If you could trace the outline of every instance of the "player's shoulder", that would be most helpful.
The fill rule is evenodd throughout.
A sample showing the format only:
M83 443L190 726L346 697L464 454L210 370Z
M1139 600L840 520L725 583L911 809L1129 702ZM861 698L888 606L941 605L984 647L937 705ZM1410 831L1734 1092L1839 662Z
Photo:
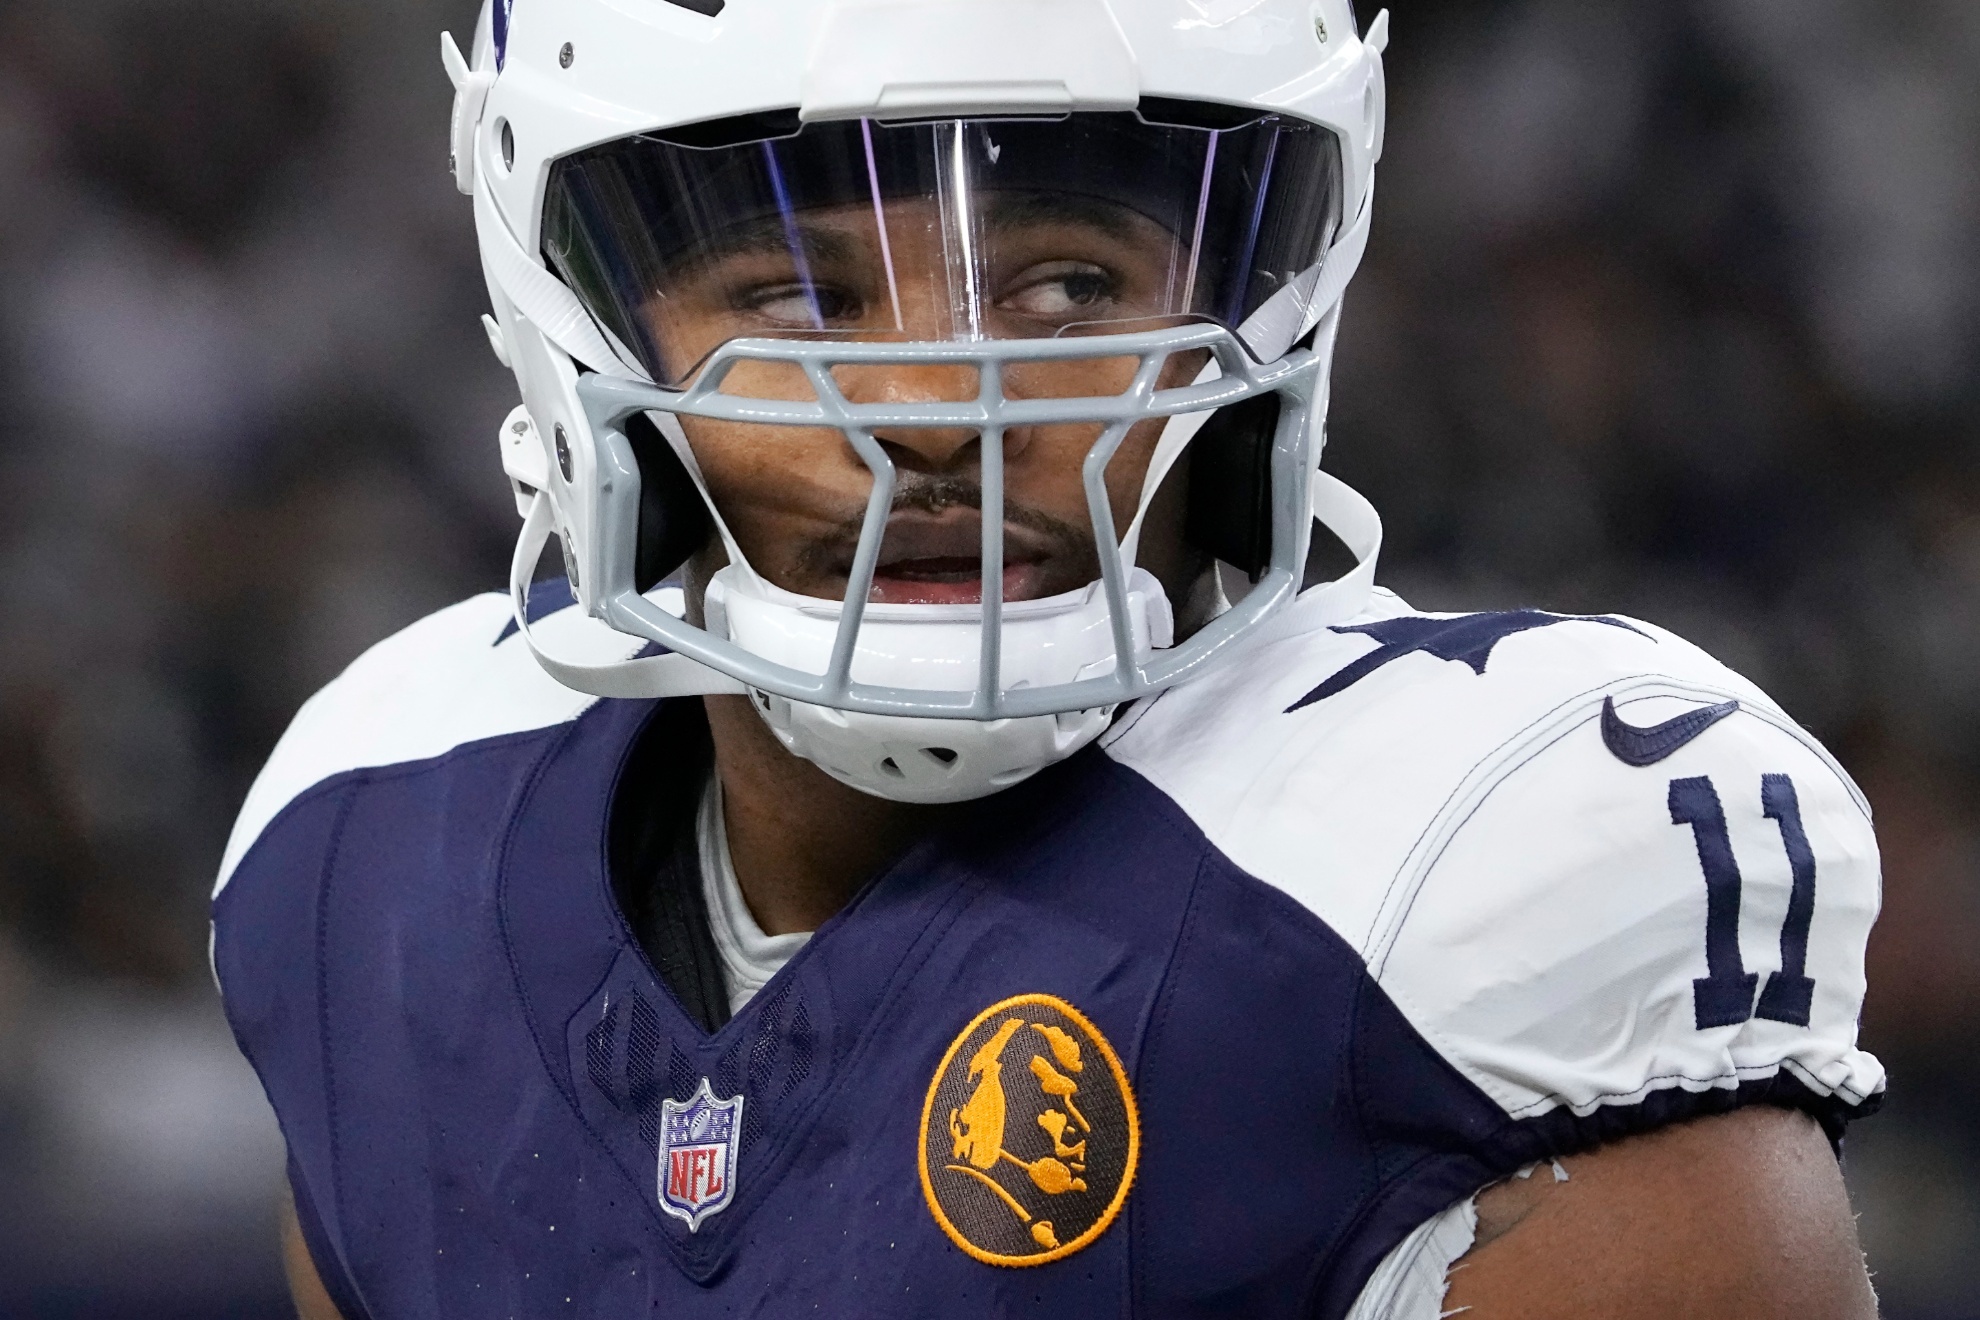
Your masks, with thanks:
M1463 748L1552 709L1561 702L1624 681L1649 680L1771 704L1757 687L1697 646L1655 624L1617 614L1567 614L1531 608L1454 613L1415 610L1393 593L1378 587L1359 616L1329 625L1307 617L1305 596L1225 667L1143 705L1110 738L1110 744L1134 743L1156 755L1169 739L1213 742L1282 741L1321 757L1349 754L1354 731L1369 723L1432 715L1435 744Z
M1360 616L1332 625L1303 620L1303 597L1264 640L1206 678L1166 692L1126 717L1107 739L1108 751L1174 798L1211 837L1241 849L1270 839L1274 822L1400 842L1410 839L1470 781L1490 781L1569 729L1587 726L1599 735L1565 744L1568 759L1652 763L1693 738L1735 711L1747 717L1714 734L1714 743L1760 735L1759 725L1825 754L1754 684L1679 636L1653 624L1616 614L1582 615L1525 609L1454 613L1415 611L1393 593L1377 589ZM1250 847L1255 872L1279 883L1276 860ZM1296 871L1308 853L1290 857Z
M1116 734L1109 753L1155 782L1240 869L1293 897L1356 948L1375 980L1445 1057L1516 1116L1643 1103L1654 1091L1735 1094L1744 1086L1787 1086L1858 1108L1882 1087L1881 1068L1854 1046L1867 936L1881 897L1876 845L1866 802L1834 758L1756 686L1673 633L1636 619L1528 610L1426 615L1385 594L1362 617L1328 627L1290 627L1219 676L1159 699Z
M1668 813L1626 836L1598 828L1606 813L1635 805L1657 777L1716 772L1729 783L1789 772L1853 848L1870 848L1868 807L1840 765L1754 684L1669 630L1626 616L1565 614L1529 609L1457 613L1418 612L1390 592L1378 591L1359 617L1329 625L1303 622L1299 601L1273 635L1218 672L1145 703L1108 735L1107 751L1167 794L1238 866L1298 899L1352 943L1372 952L1409 912L1396 906L1462 832L1468 841L1486 837L1532 783L1548 780L1550 797L1523 806L1523 837L1506 841L1530 875L1551 858L1602 846L1621 853L1671 824ZM1526 899L1518 888L1494 886L1481 898L1511 908Z
M536 663L515 626L507 596L486 592L435 612L370 647L301 707L251 788L229 840L218 881L222 888L247 851L287 806L312 789L350 771L425 761L480 742L562 724L579 716L595 699L557 684ZM561 578L538 584L529 597L529 614L537 634L563 652L592 660L623 659L640 644L580 614Z

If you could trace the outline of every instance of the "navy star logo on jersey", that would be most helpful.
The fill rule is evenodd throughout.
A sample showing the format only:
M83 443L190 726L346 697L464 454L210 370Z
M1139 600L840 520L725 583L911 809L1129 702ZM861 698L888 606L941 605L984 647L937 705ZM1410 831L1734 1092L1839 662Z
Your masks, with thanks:
M1483 675L1494 647L1504 638L1527 630L1572 622L1598 623L1648 636L1624 621L1606 616L1559 615L1532 609L1476 613L1448 618L1405 616L1366 624L1335 627L1332 632L1367 634L1381 645L1339 670L1285 711L1289 714L1339 693L1389 662L1416 652L1469 665L1476 674Z

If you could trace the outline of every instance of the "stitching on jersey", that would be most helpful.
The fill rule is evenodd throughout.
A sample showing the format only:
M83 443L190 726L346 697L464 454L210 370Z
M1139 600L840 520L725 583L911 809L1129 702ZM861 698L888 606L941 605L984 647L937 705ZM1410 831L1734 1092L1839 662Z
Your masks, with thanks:
M1455 1156L1448 1152L1426 1152L1403 1165L1394 1175L1380 1185L1337 1235L1328 1250L1322 1253L1307 1295L1308 1307L1317 1311L1320 1294L1326 1290L1340 1257L1356 1244L1362 1232L1392 1203L1416 1192L1426 1173L1437 1173L1445 1164L1471 1165L1480 1175L1470 1194L1474 1194L1525 1163L1506 1159L1489 1160L1470 1153ZM1515 1124L1495 1129L1481 1144L1495 1151L1510 1130L1516 1130ZM1354 1296L1359 1296L1388 1253L1377 1254L1367 1276L1356 1282ZM1403 1231L1402 1241L1419 1225L1412 1224Z
M605 793L599 837L599 860L601 884L594 893L594 899L601 907L605 925L617 931L624 945L649 972L654 983L671 993L671 989L647 957L639 939L616 898L611 855L613 838L612 815L628 765L654 722L660 715L665 701L655 701L652 707L635 725L620 752ZM614 978L624 953L606 969L601 981L591 989L591 997L595 997L604 984ZM716 773L711 763L708 774Z
M557 727L559 736L537 757L524 781L507 804L505 829L490 855L490 864L496 867L496 909L498 929L512 984L521 1003L524 1024L536 1046L548 1079L566 1104L579 1127L607 1157L607 1162L631 1189L631 1199L642 1207L648 1220L663 1228L666 1224L657 1203L617 1157L616 1152L585 1114L575 1089L563 1086L538 1024L538 1015L517 959L508 917L509 871L508 860L529 801L534 797L562 745L577 735L579 724L575 719ZM735 1246L733 1240L711 1256L693 1255L669 1231L656 1234L668 1254L690 1279L704 1279Z
M554 756L574 736L577 726L574 722L558 727L558 735L540 752L517 788L512 793L504 808L505 824L497 842L492 841L486 862L494 869L497 928L511 980L524 1011L523 1018L554 1089L565 1098L580 1123L591 1130L579 1108L574 1086L566 1089L559 1080L557 1067L537 1026L537 1014L522 973L508 919L509 874L508 863L528 802L535 796Z
M1739 1084L1776 1077L1784 1071L1816 1094L1824 1096L1840 1095L1854 1107L1862 1106L1871 1098L1844 1085L1831 1087L1790 1057L1767 1065L1735 1065L1733 1070L1701 1079L1684 1073L1664 1073L1647 1078L1642 1085L1630 1091L1602 1093L1583 1101L1573 1102L1556 1093L1507 1112L1517 1122L1559 1109L1566 1109L1578 1118L1586 1117L1614 1101L1637 1102L1654 1093L1677 1089L1693 1094L1736 1091ZM1683 1086L1684 1082L1694 1082L1696 1086Z
M1670 1089L1657 1084L1691 1081L1708 1090L1727 1090L1726 1084L1769 1077L1786 1068L1818 1095L1840 1095L1856 1107L1872 1098L1848 1084L1828 1085L1791 1055L1767 1064L1738 1065L1704 1078L1678 1072L1651 1075L1632 1090L1601 1093L1580 1102L1555 1091L1529 1101L1521 1101L1501 1077L1474 1064L1457 1040L1444 1031L1435 1016L1424 1009L1401 985L1380 986L1417 1033L1452 1067L1491 1098L1512 1119L1520 1121L1561 1107L1578 1113L1584 1104L1592 1111L1612 1101L1638 1099L1656 1090Z
M781 1135L764 1131L756 1161L770 1166L773 1172L741 1191L731 1208L746 1218L754 1206L768 1198L794 1168L794 1162L783 1157L807 1132L817 1112L832 1101L843 1087L852 1083L859 1057L873 1046L877 1029L941 945L946 933L989 884L986 878L960 886L928 920L909 953L920 950L918 958L905 957L880 995L862 1033L847 1051L844 1065L826 1070L831 1076L804 1105L780 1123ZM851 914L906 861L905 855L869 883L846 909L829 920L820 932ZM815 978L809 990L811 1003L826 1002L828 1021L837 1021L836 1007L830 1004L828 978ZM796 953L772 982L805 961L822 943L815 937ZM623 1171L609 1144L587 1125L587 1129ZM738 1249L740 1238L724 1246L716 1262ZM712 1044L738 1020L734 1017L721 1031L705 1038ZM674 1249L674 1238L667 1237L669 1248ZM794 979L785 982L785 989L796 983Z
M1415 897L1450 843L1504 780L1580 726L1585 720L1563 725L1557 735L1477 788L1472 782L1481 769L1516 748L1535 732L1560 719L1563 711L1587 703L1596 692L1605 692L1611 685L1606 683L1566 699L1526 724L1472 764L1425 824L1387 887L1362 955L1378 978L1414 906ZM1477 794L1477 800L1461 819L1447 829L1445 839L1432 856L1412 868L1410 864L1445 819L1448 812L1467 795L1467 790ZM1413 891L1402 901L1402 910L1390 918L1386 935L1381 914L1388 911L1398 886L1414 871Z
M1449 1152L1427 1151L1401 1165L1386 1181L1376 1177L1372 1188L1361 1192L1366 1201L1347 1221L1329 1249L1323 1253L1308 1290L1309 1307L1317 1305L1339 1258L1357 1240L1362 1229L1391 1202L1411 1192L1426 1168L1433 1170L1452 1159ZM1349 1059L1347 1077L1356 1130L1369 1151L1379 1148L1368 1125L1361 1078L1366 1071L1365 1038L1361 1020L1364 1002L1370 991L1386 994L1364 967L1358 971L1351 1007L1344 1020L1349 1024L1342 1052ZM1508 1115L1501 1120L1482 1144L1495 1149L1508 1132L1518 1131L1518 1123ZM1460 1082L1476 1085L1475 1079L1426 1038L1441 1064L1455 1073ZM1497 1165L1470 1153L1457 1157L1477 1165L1489 1175L1497 1170ZM1412 1028L1416 1026L1392 995L1390 1000ZM1386 1252L1376 1258L1368 1277L1378 1270ZM1356 1295L1367 1286L1367 1277L1355 1282Z
M1584 1105L1591 1113L1613 1101L1636 1101L1654 1091L1671 1089L1658 1083L1694 1082L1703 1090L1725 1090L1741 1082L1771 1077L1785 1069L1819 1095L1840 1095L1855 1107L1864 1104L1872 1097L1846 1084L1829 1085L1791 1055L1768 1064L1734 1065L1730 1069L1703 1078L1680 1072L1653 1074L1631 1090L1604 1092L1577 1102L1556 1091L1530 1101L1519 1102L1500 1077L1471 1063L1459 1046L1401 987L1381 986L1409 1023L1449 1065L1490 1097L1513 1121L1522 1121L1562 1107L1582 1118Z
M1810 1089L1818 1092L1841 1095L1853 1105L1860 1106L1874 1100L1881 1091L1863 1092L1846 1081L1831 1085L1825 1082L1797 1058L1790 1056L1780 1060L1780 1067L1788 1071Z
M1385 940L1373 933L1371 939L1380 941L1381 954L1370 970L1379 978L1385 969L1387 958L1401 941L1402 933L1420 895L1444 855L1464 829L1500 787L1529 764L1596 717L1590 713L1561 727L1554 737L1535 743L1525 755L1501 768L1483 789L1475 789L1475 799L1461 818L1448 825L1434 854L1413 867L1415 879L1405 906L1394 922ZM1763 704L1742 701L1741 712L1755 714L1765 724L1786 735L1836 770L1833 760L1806 732ZM1514 1098L1503 1093L1496 1079L1466 1063L1465 1071L1515 1116L1570 1102L1555 1094L1523 1105L1513 1103ZM1427 1037L1433 1037L1440 1050L1453 1060L1467 1057L1441 1030L1429 1025L1435 1019L1418 1009L1409 1015ZM1604 685L1604 689L1628 691L1656 685L1658 679L1672 687L1686 690L1686 696L1698 693L1703 685L1681 684L1664 674ZM1510 744L1518 744L1562 708L1557 706L1553 712L1536 720L1481 761L1465 777L1470 781L1480 765L1488 764ZM1808 1073L1809 1088L1824 1094L1840 1094L1853 1104L1860 1105L1868 1098L1858 1092L1842 1087L1833 1088ZM1715 1074L1713 1078L1684 1078L1709 1087L1729 1079L1735 1081L1749 1071L1735 1067L1732 1072ZM1594 1098L1596 1102L1643 1093L1643 1087L1630 1092L1610 1093ZM1782 1063L1760 1066L1756 1076L1777 1074ZM1645 1086L1655 1090L1654 1082L1675 1080L1683 1075L1673 1074L1646 1080ZM1408 998L1399 987L1384 987L1399 1004ZM1838 777L1854 799L1855 785L1838 771ZM1703 688L1705 693L1723 698L1735 695L1716 689ZM1592 710L1594 691L1577 698ZM1419 839L1429 836L1439 823L1435 817ZM1407 862L1395 879L1412 872ZM1413 856L1422 845L1412 847ZM1859 810L1866 806L1858 799Z
M1341 1067L1348 1084L1348 1096L1354 1119L1355 1130L1366 1148L1373 1150L1376 1145L1368 1119L1362 1079L1366 1068L1366 1044L1362 1027L1362 1019L1366 997L1374 983L1365 966L1355 969L1354 988L1344 1018L1348 1026L1340 1047Z
M537 1021L538 1016L517 958L508 915L509 860L527 803L533 798L558 751L575 735L578 725L575 720L556 727L558 733L540 753L506 806L505 826L497 842L490 845L489 864L494 867L496 923L512 985L522 1008L523 1024L530 1035L552 1087L565 1102L578 1126L610 1156L610 1148L583 1112L574 1087L566 1088L561 1082ZM662 1219L656 1203L644 1196L644 1190L615 1157L607 1161L631 1189L631 1199L643 1207L649 1219L657 1223ZM663 1232L657 1235L680 1267L686 1265L672 1236Z
M538 1030L538 1016L516 954L516 944L509 926L509 859L528 803L536 794L559 750L578 733L577 720L556 726L557 733L532 764L527 774L506 805L505 825L498 842L492 844L488 863L494 867L496 923L512 985L522 1008L522 1021L535 1046L549 1082L568 1107L576 1123L607 1156L607 1164L627 1183L632 1200L642 1207L648 1220L664 1229L664 1220L657 1203L633 1177L583 1111L575 1086L564 1087L542 1033ZM655 1234L677 1266L694 1279L699 1261L684 1256L683 1247L669 1232Z
M1511 1114L1519 1108L1518 1099L1498 1076L1472 1065L1457 1041L1444 1032L1439 1021L1424 1009L1400 986L1381 985L1371 970L1367 975L1377 984L1408 1022L1447 1063L1486 1094L1501 1110Z
M360 655L335 678L321 688L304 703L290 727L291 732L317 704L346 686L358 672L368 679L372 670L384 664L380 652L413 649L407 639L457 611L466 612L469 606L485 605L492 610L499 610L500 617L508 618L509 605L506 593L484 592L443 608L377 643ZM378 763L334 766L320 773L306 784L303 792L345 775L362 771L382 769L408 764L420 764L436 760L462 747L514 736L542 733L551 728L574 721L598 705L598 697L586 697L584 703L569 715L558 720L524 729L510 729L462 739L455 745L427 755ZM299 752L293 758L281 758L282 747L279 741L267 764L271 768L278 758L306 761L310 759ZM261 828L264 834L283 810L279 808ZM255 785L251 787L242 812L253 802ZM537 675L541 672L531 661L531 667ZM297 801L303 794L299 792L289 802ZM433 626L431 631L442 632L440 628ZM514 661L504 661L512 666Z
M343 1275L367 1311L372 1310L348 1261L343 1239L348 1218L341 1155L342 1146L337 1111L335 1076L331 1038L328 985L328 954L329 894L356 793L348 793L339 804L319 874L316 902L316 973L318 1040L322 1066L325 1113L330 1162L331 1197L337 1213L338 1230L332 1239Z
M1380 978L1389 948L1393 948L1424 880L1458 831L1506 777L1520 766L1512 766L1479 788L1473 787L1474 778L1482 768L1520 744L1535 731L1561 718L1561 712L1588 701L1594 693L1607 690L1609 683L1563 700L1516 731L1471 764L1419 832L1398 870L1390 879L1361 952L1372 973ZM1460 803L1469 791L1479 793L1479 801L1450 831L1434 856L1412 868L1411 861L1416 858L1455 804ZM1416 876L1413 890L1403 902L1403 910L1384 923L1383 914L1389 912L1398 887L1413 870ZM1579 724L1564 726L1557 736L1546 743L1549 748Z
M1586 703L1587 713L1562 727L1556 735L1490 781L1465 816L1453 829L1436 856L1421 867L1418 891L1451 842L1497 787L1530 761L1599 715L1599 696L1660 686L1677 690L1644 695L1709 695L1716 699L1736 698L1741 701L1741 713L1754 715L1828 764L1867 816L1867 808L1855 791L1855 786L1820 745L1796 725L1750 693L1732 693L1658 673L1644 673L1616 679L1557 704L1474 763L1419 836L1410 853L1414 856L1463 791L1465 782L1481 767L1536 730L1579 703ZM1566 1098L1557 1094L1525 1103L1497 1078L1465 1062L1466 1052L1434 1023L1436 1019L1420 1010L1399 987L1382 986L1401 1009L1405 1007L1412 1024L1462 1075L1486 1092L1505 1113L1516 1116L1559 1107L1573 1108ZM1684 1078L1711 1089L1723 1090L1727 1082L1735 1083L1749 1075L1759 1077L1777 1075L1783 1067L1796 1077L1805 1076L1809 1089L1820 1094L1837 1094L1856 1106L1868 1098L1846 1084L1830 1088L1790 1058L1777 1063L1719 1074L1713 1079ZM1121 766L1143 777L1160 790L1177 811L1183 811L1172 788L1152 766ZM1657 1090L1656 1082L1675 1082L1683 1075L1671 1074L1649 1079L1633 1092L1606 1093L1595 1101L1598 1108L1614 1100ZM1308 917L1317 919L1319 915L1269 881L1259 881L1276 894L1283 896ZM1386 942L1383 957L1398 943L1409 912L1405 910ZM1382 907L1390 906L1391 896L1409 870L1407 863L1391 879ZM1378 945L1379 920L1371 934L1364 958ZM1371 965L1369 974L1379 978L1381 965ZM1208 831L1191 819L1191 824L1207 835Z
M807 1134L816 1114L857 1077L859 1058L873 1048L881 1025L941 945L947 932L988 886L988 878L981 878L960 886L926 922L909 954L920 953L912 962L906 956L875 1001L873 1009L845 1054L844 1064L827 1068L814 1064L829 1076L806 1105L782 1122L781 1139L765 1130L759 1163L775 1161ZM784 1160L767 1179L753 1184L748 1192L739 1192L735 1206L745 1216L770 1194L794 1168L794 1161ZM852 912L907 860L904 856L875 879L854 902L830 920L835 923ZM791 965L820 944L817 935L793 956ZM837 1005L829 1003L834 1041L843 1037L837 1029ZM812 990L829 993L829 978L816 979ZM738 1238L729 1249L741 1245Z
M1750 714L1788 736L1818 757L1834 771L1868 818L1867 807L1833 759L1806 732L1767 705L1712 686L1687 682L1659 672L1613 680L1560 703L1508 738L1472 766L1423 829L1388 886L1362 953L1379 979L1426 882L1460 832L1503 784L1521 769L1595 717L1588 713L1568 723L1561 712L1577 706L1591 707L1596 695L1612 696L1646 687L1675 689L1647 695L1711 696L1741 700L1740 714ZM1499 758L1515 756L1523 749L1526 754L1496 770L1489 780L1478 781L1479 772ZM1526 749L1523 745L1554 721L1562 721L1555 735ZM1450 822L1445 817L1456 799L1473 798L1462 817ZM1432 853L1417 860L1427 841L1441 833ZM1393 898L1401 908L1384 923L1381 914L1390 910ZM1394 899L1407 876L1408 894Z
M1149 1075L1154 1067L1157 1044L1164 1037L1173 1001L1172 987L1175 974L1196 936L1204 878L1213 850L1206 839L1202 845L1176 934L1135 1045L1136 1087L1145 1091ZM1137 1265L1136 1243L1144 1233L1141 1208L1147 1197L1134 1201L1129 1222L1125 1255L1135 1312L1147 1309L1143 1276Z
M341 1170L341 1144L332 1053L328 985L329 898L346 829L359 792L380 783L430 772L451 762L503 750L510 744L543 736L545 728L506 734L453 748L437 757L381 767L355 767L324 778L294 796L265 824L228 875L228 882L215 897L215 903L270 845L277 831L305 808L341 793L319 867L314 928L316 1012L330 1168L330 1195L340 1229L335 1235L325 1228L345 1276L363 1303L362 1288L346 1258L341 1228L346 1221L345 1190Z

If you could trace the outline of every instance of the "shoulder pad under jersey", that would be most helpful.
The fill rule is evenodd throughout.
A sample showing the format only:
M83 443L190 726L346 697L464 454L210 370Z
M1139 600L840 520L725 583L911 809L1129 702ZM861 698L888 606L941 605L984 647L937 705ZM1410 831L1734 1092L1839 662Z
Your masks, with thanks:
M1108 735L1109 754L1154 782L1238 865L1301 902L1357 949L1380 986L1447 1060L1517 1119L1660 1100L1678 1114L1683 1093L1722 1091L1719 1102L1781 1086L1805 1088L1816 1108L1863 1112L1883 1088L1883 1068L1856 1045L1867 935L1880 903L1879 861L1867 803L1832 757L1751 683L1668 631L1633 619L1521 611L1423 616L1383 591L1363 616L1334 628L1286 628L1210 678L1150 700Z
M440 756L464 744L559 724L576 718L597 699L559 685L540 668L515 627L507 595L488 592L439 611L373 646L302 706L252 786L228 841L215 890L216 897L255 841L288 804L314 786L345 771L399 764ZM644 644L580 614L561 578L540 582L531 592L528 614L545 643L579 661L597 663L628 658Z

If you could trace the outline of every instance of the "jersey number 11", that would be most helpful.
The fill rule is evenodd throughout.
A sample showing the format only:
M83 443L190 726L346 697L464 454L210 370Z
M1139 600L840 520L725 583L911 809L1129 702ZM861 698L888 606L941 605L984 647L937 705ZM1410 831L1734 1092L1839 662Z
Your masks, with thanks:
M1673 823L1691 826L1707 889L1706 947L1708 976L1693 980L1696 1025L1699 1030L1740 1024L1755 1017L1806 1027L1809 1021L1814 982L1804 972L1814 906L1816 863L1803 827L1794 784L1786 774L1765 774L1762 779L1762 813L1777 823L1791 868L1792 890L1780 938L1781 970L1770 975L1756 1006L1753 998L1758 974L1746 972L1738 942L1742 878L1732 851L1725 814L1710 777L1673 779L1669 786L1669 809Z

